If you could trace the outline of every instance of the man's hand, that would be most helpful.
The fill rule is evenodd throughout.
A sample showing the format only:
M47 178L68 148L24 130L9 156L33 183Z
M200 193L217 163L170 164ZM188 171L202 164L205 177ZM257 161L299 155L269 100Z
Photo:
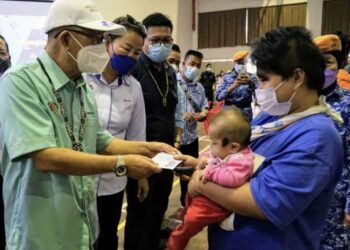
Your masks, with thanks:
M175 155L176 154L181 154L180 151L173 147L165 143L157 142L148 142L146 146L147 150L146 155L149 157L154 157L157 153L164 152L166 153Z
M197 120L198 116L196 113L190 112L185 112L183 116L184 120L187 122L195 122Z
M143 178L138 180L138 184L137 197L140 202L142 202L146 199L148 195L149 189L148 179L147 178Z
M248 75L244 74L244 75L239 76L236 81L240 84L238 85L251 85L252 83L252 82Z
M227 95L233 91L233 90L239 86L240 86L241 82L237 79L227 88L226 92L226 96Z
M131 155L124 155L123 157L125 162L127 166L127 176L134 179L146 178L150 176L152 174L161 172L161 169L158 164L157 164L149 158L139 155L133 155L129 154Z

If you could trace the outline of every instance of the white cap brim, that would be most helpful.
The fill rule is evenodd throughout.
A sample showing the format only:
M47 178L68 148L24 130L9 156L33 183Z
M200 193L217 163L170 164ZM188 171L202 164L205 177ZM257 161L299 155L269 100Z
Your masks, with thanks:
M99 21L97 21L84 23L76 24L77 26L93 30L99 31L106 32L109 34L115 35L119 36L124 34L126 31L125 27L121 25L111 22L103 20Z

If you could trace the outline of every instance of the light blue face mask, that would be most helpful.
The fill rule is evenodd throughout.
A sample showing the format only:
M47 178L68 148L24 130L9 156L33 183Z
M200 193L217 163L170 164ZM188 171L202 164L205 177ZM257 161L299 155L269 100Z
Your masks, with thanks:
M170 54L172 50L172 44L169 44L165 45L162 43L157 44L149 45L149 51L147 55L149 58L151 60L156 63L160 63L164 61Z
M235 64L235 66L234 67L236 72L239 73L240 71L243 67L243 65L241 64Z
M187 66L185 70L184 74L186 78L192 81L197 77L199 73L199 69L195 67L193 67Z

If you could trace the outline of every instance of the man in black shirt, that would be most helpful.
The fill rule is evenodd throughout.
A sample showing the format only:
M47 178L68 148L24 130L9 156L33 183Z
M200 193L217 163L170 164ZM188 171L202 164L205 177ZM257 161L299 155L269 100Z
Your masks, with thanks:
M171 22L167 17L160 13L155 13L146 17L142 22L145 26L147 35L144 45L143 50L138 63L135 67L132 74L140 83L142 87L144 97L146 113L146 135L147 141L159 141L174 145L175 133L175 111L177 103L177 83L175 71L166 61L172 49L173 40L172 37L172 31L173 27ZM148 196L141 204L137 199L137 182L129 178L127 187L128 201L127 216L125 232L125 241L124 246L125 250L152 250L159 249L161 223L168 205L168 199L171 192L173 179L173 172L170 170L164 170L159 174L154 175L148 179L149 183L149 191Z
M216 81L215 73L212 71L212 67L211 63L208 63L206 66L206 70L202 72L200 76L199 81L201 83L205 89L205 94L208 101L209 103L210 101L210 108L212 107L213 103L213 97L214 95L213 90L213 86Z

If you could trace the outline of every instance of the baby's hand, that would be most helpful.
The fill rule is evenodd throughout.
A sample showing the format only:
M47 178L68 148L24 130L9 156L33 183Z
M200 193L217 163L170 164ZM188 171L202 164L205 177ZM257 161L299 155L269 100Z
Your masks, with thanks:
M199 158L199 162L196 168L200 170L205 169L208 164L208 157L206 156L202 156L204 157Z
M202 183L204 184L209 180L204 176L206 175L202 175L201 178Z

